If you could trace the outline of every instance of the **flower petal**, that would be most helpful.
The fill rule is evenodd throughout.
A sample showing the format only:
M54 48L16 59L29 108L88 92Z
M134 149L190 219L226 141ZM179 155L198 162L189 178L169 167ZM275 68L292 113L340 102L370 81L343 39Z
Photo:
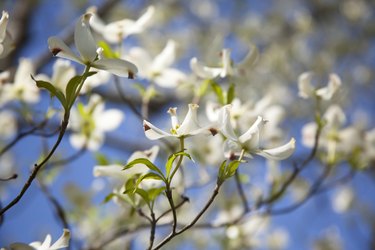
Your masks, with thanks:
M79 63L84 64L82 60L59 38L57 37L50 37L48 40L49 49L52 53L55 57L56 56L74 61Z
M22 243L13 243L10 245L10 249L13 250L35 250L35 248L26 244Z
M153 140L154 140L166 137L173 136L173 135L162 130L158 128L149 122L145 120L144 119L143 123L145 135L148 139Z
M258 116L257 119L252 125L244 134L239 137L239 141L242 143L244 143L248 141L250 141L250 148L257 148L259 144L259 137L260 129L262 128L266 121L260 116Z
M329 79L330 77L330 79L326 87L321 88L316 91L316 95L321 97L322 99L326 100L330 100L334 94L338 89L341 85L341 80L338 75L334 74L330 74Z
M4 40L7 34L6 33L7 26L9 18L9 16L8 12L4 11L2 11L2 16L0 20L0 42L1 44Z
M238 137L235 134L232 126L231 121L230 113L232 105L227 105L223 107L222 108L219 113L218 118L219 123L221 127L221 131L224 136L234 141L238 141Z
M99 69L106 70L118 76L124 76L130 78L128 79L133 79L135 75L138 71L137 67L132 63L128 61L119 59L111 59L103 58L99 60L92 63L92 66Z
M306 72L302 74L301 74L298 79L298 85L299 91L298 95L303 98L306 99L313 96L314 90L314 89L311 84L312 73L310 72Z
M96 58L97 56L97 48L96 43L92 35L89 24L89 21L92 15L91 13L85 13L80 19L77 23L75 28L74 37L75 45L80 54L84 61L84 64L93 62Z
M162 71L166 68L168 67L174 62L175 58L176 42L175 42L172 40L168 40L168 41L165 47L160 54L156 56L153 62L152 66L152 70L157 73Z
M157 84L161 87L168 88L174 88L186 81L186 75L182 72L176 69L171 68L167 68L160 72L160 74L156 76L154 80L156 84Z
M264 157L271 160L282 160L287 158L291 156L295 150L295 140L293 137L289 142L281 146L271 149L261 150L255 153Z
M97 129L103 131L110 131L115 129L120 125L124 118L124 114L119 110L114 109L110 109L100 113L100 114L94 117L95 123Z
M69 245L70 235L70 231L67 229L63 229L63 233L57 241L49 248L47 249L52 250L54 250L68 247Z
M155 12L155 7L153 6L149 6L146 11L135 23L135 27L133 31L133 33L137 32L137 33L141 32L145 29L150 25Z
M207 67L198 62L197 57L196 59L195 57L190 60L190 66L193 72L199 77L205 79L211 79L215 78L220 75L223 70L220 68Z
M186 115L184 120L181 125L177 130L177 134L180 135L187 135L191 133L193 131L197 130L201 128L198 123L197 116L197 110L199 106L196 104L189 104L189 109L187 115Z
M93 168L93 175L96 177L104 176L111 177L123 180L126 176L126 174L123 170L123 166L116 164L112 164L114 165L108 165L104 166L98 165Z

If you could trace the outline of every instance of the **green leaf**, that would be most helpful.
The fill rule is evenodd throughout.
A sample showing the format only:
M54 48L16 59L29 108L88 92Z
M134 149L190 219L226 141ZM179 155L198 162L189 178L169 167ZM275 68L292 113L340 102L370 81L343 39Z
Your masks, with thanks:
M219 169L218 178L221 181L219 182L223 182L226 179L225 174L226 170L227 160L224 160L221 164Z
M220 85L213 81L211 81L211 86L216 95L218 99L218 102L223 105L225 105L224 94L222 88L221 89Z
M31 78L35 81L38 88L42 88L47 90L50 93L51 97L56 96L64 108L65 109L67 109L67 103L64 95L61 90L58 89L49 82L40 80L36 80L31 74Z
M153 188L149 190L148 191L148 195L150 200L153 201L162 193L164 192L166 188L164 187L160 187L158 188Z
M204 96L207 92L208 88L210 85L212 81L210 80L204 80L200 86L199 87L197 91L197 96L200 97Z
M128 189L123 193L125 194L129 194L127 195L133 194L137 194L148 204L150 204L150 201L148 193L143 189L137 188L133 188L135 189Z
M109 161L105 155L99 152L96 152L95 154L95 158L98 165L109 165Z
M178 156L185 156L189 158L191 160L192 160L191 156L189 154L182 151L181 152L175 153L169 156L169 157L165 166L166 168L166 175L167 179L169 178L171 170L173 166L173 163Z
M233 100L235 97L235 84L231 83L233 84L230 84L227 94L227 104L230 104Z
M70 108L73 105L74 99L77 94L77 89L82 82L83 82L89 77L97 73L98 72L93 71L92 72L88 72L82 75L75 76L70 79L67 85L65 90L67 103Z
M105 204L103 203L108 203L112 198L116 196L116 194L115 193L111 193L109 194L105 197L105 198L102 203Z
M149 168L149 169L158 173L159 173L163 180L164 182L165 180L164 176L163 174L158 167L154 165L151 161L145 158L140 158L136 159L127 164L123 169L124 170L131 168L135 165L138 164L142 164Z
M236 160L231 162L228 165L226 174L226 178L229 178L233 176L238 168L241 162L241 161Z
M102 48L103 50L103 55L107 58L119 58L119 57L118 53L114 52L110 46L109 44L102 40L98 42L98 46Z
M139 93L142 98L144 95L145 95L146 91L145 87L141 84L139 83L135 83L131 86L137 90L138 90Z

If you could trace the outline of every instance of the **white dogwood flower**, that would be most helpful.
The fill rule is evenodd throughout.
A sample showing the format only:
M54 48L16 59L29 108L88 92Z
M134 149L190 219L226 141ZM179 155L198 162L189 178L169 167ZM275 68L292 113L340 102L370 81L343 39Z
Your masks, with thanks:
M28 245L23 243L14 243L10 245L11 250L54 250L61 249L65 248L69 246L70 235L70 231L67 229L63 229L63 233L57 241L51 245L52 239L50 234L48 234L43 242L33 242Z
M211 127L201 127L198 122L197 115L197 110L199 106L196 104L189 104L189 109L185 118L180 125L177 115L177 108L169 108L168 112L171 117L171 127L170 132L163 131L149 122L144 120L143 124L146 137L151 140L154 140L166 137L170 137L183 138L199 134L211 134L215 135L217 132L215 128Z
M190 66L193 72L199 77L205 79L213 79L220 76L222 78L229 76L245 74L248 69L254 64L258 57L258 51L254 46L250 46L250 50L249 51L243 60L234 66L230 56L232 52L228 49L223 49L220 54L221 58L221 63L216 67L212 67L206 66L199 62L195 57L190 60Z
M224 145L224 150L226 157L231 158L240 155L241 151L245 149L245 156L252 158L251 154L257 154L271 160L282 160L287 158L292 155L295 149L295 139L293 138L287 143L281 146L269 149L261 149L259 143L260 145L260 132L266 122L261 116L258 116L256 120L248 130L240 136L237 136L232 126L230 113L231 105L227 105L222 108L219 120L221 124L221 132L227 139Z
M102 48L98 47L94 39L89 26L89 21L93 14L87 13L80 18L75 27L74 38L75 45L80 55L81 56L76 55L59 37L50 37L48 40L49 48L53 55L68 59L91 67L108 71L119 76L126 76L133 79L138 70L136 66L132 63L128 61L119 59L102 57Z
M100 96L95 94L91 96L88 104L85 106L82 104L78 104L77 109L71 109L71 118L69 126L73 133L71 134L70 139L72 146L79 149L85 146L89 149L94 151L98 149L103 144L104 140L104 133L111 131L115 129L119 126L123 119L124 115L121 111L114 109L104 110L104 103Z
M32 80L31 75L34 74L34 70L32 62L30 59L22 58L19 63L14 79L13 83L6 83L2 85L1 93L0 103L5 103L14 100L18 100L22 101L26 103L35 103L39 101L39 90L34 81Z
M299 96L305 99L312 98L310 97L317 96L325 100L330 100L341 85L341 80L338 75L334 74L330 74L329 77L329 81L326 87L324 87L317 89L314 88L311 82L312 80L312 76L313 76L311 72L305 72L299 76L298 83L299 92Z
M160 54L153 58L151 56L147 51L142 48L138 47L131 48L125 58L135 63L139 68L139 76L148 80L153 81L158 85L162 87L169 88L173 88L177 86L177 85L186 81L186 75L181 71L171 67L171 66L175 60L176 54L176 42L170 39Z
M7 25L9 20L9 16L8 12L4 11L2 12L2 16L0 20L0 59L5 57L10 53L13 48L12 40L11 39L10 35L7 31Z
M114 43L118 44L129 35L141 33L151 25L154 16L155 10L154 6L149 6L146 11L139 19L135 20L128 19L124 19L106 24L96 15L96 10L94 9L89 10L89 12L92 12L92 17L90 20L90 24L94 31L95 31L102 35L106 41L110 43Z

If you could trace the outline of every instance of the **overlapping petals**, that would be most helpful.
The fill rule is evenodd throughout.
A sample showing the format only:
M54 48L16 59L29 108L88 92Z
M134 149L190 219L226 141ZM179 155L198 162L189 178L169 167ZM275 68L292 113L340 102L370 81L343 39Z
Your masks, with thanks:
M93 14L88 13L88 14L83 15L77 23L75 28L74 37L75 45L78 51L80 56L76 55L60 38L56 37L49 37L48 42L50 51L56 56L72 60L81 64L86 65L91 67L108 71L116 75L121 76L126 76L130 78L134 78L134 76L138 71L137 67L132 63L128 61L119 59L111 58L103 58L101 54L102 50L101 48L97 46L90 29L89 21Z
M52 239L50 234L48 234L43 242L33 242L28 245L23 243L17 243L11 244L10 248L13 250L54 250L61 249L65 248L69 246L70 235L70 231L67 229L63 229L63 233L57 241L51 245Z
M335 74L330 74L329 77L329 81L327 85L327 86L317 89L314 88L311 82L313 74L310 72L305 72L299 76L298 83L299 92L299 96L305 99L312 98L310 97L316 96L324 100L330 100L337 91L341 85L341 80L339 76Z

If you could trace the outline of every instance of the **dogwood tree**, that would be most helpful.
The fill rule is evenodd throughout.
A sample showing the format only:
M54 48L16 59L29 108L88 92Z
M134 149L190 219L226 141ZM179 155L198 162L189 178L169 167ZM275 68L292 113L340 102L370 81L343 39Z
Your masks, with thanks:
M364 188L371 195L373 165L375 161L375 133L373 116L373 56L374 46L370 23L374 21L373 6L364 0L358 1L295 3L291 1L270 1L270 7L251 1L159 1L151 5L112 0L99 2L95 7L89 0L69 14L55 7L73 8L73 1L36 2L22 5L20 1L5 1L0 22L0 216L0 241L2 249L299 249L350 249L350 241L361 239L361 249L372 249L374 242L366 237L373 233L375 213L371 198L362 196ZM57 29L37 42L48 52L33 57L22 49L36 46L20 39L21 33L30 33L27 26L15 25L22 17L21 13L54 23L63 16L72 29L64 35ZM353 229L341 225L349 214L355 218L359 226L367 229L365 236L350 235ZM49 224L33 215L41 211L53 212ZM43 194L45 205L37 199L38 208L30 207L35 194ZM44 7L48 10L46 16L40 15L36 9ZM17 212L25 214L23 222L16 222ZM54 244L51 235L60 234L64 232ZM278 219L282 214L287 222Z

